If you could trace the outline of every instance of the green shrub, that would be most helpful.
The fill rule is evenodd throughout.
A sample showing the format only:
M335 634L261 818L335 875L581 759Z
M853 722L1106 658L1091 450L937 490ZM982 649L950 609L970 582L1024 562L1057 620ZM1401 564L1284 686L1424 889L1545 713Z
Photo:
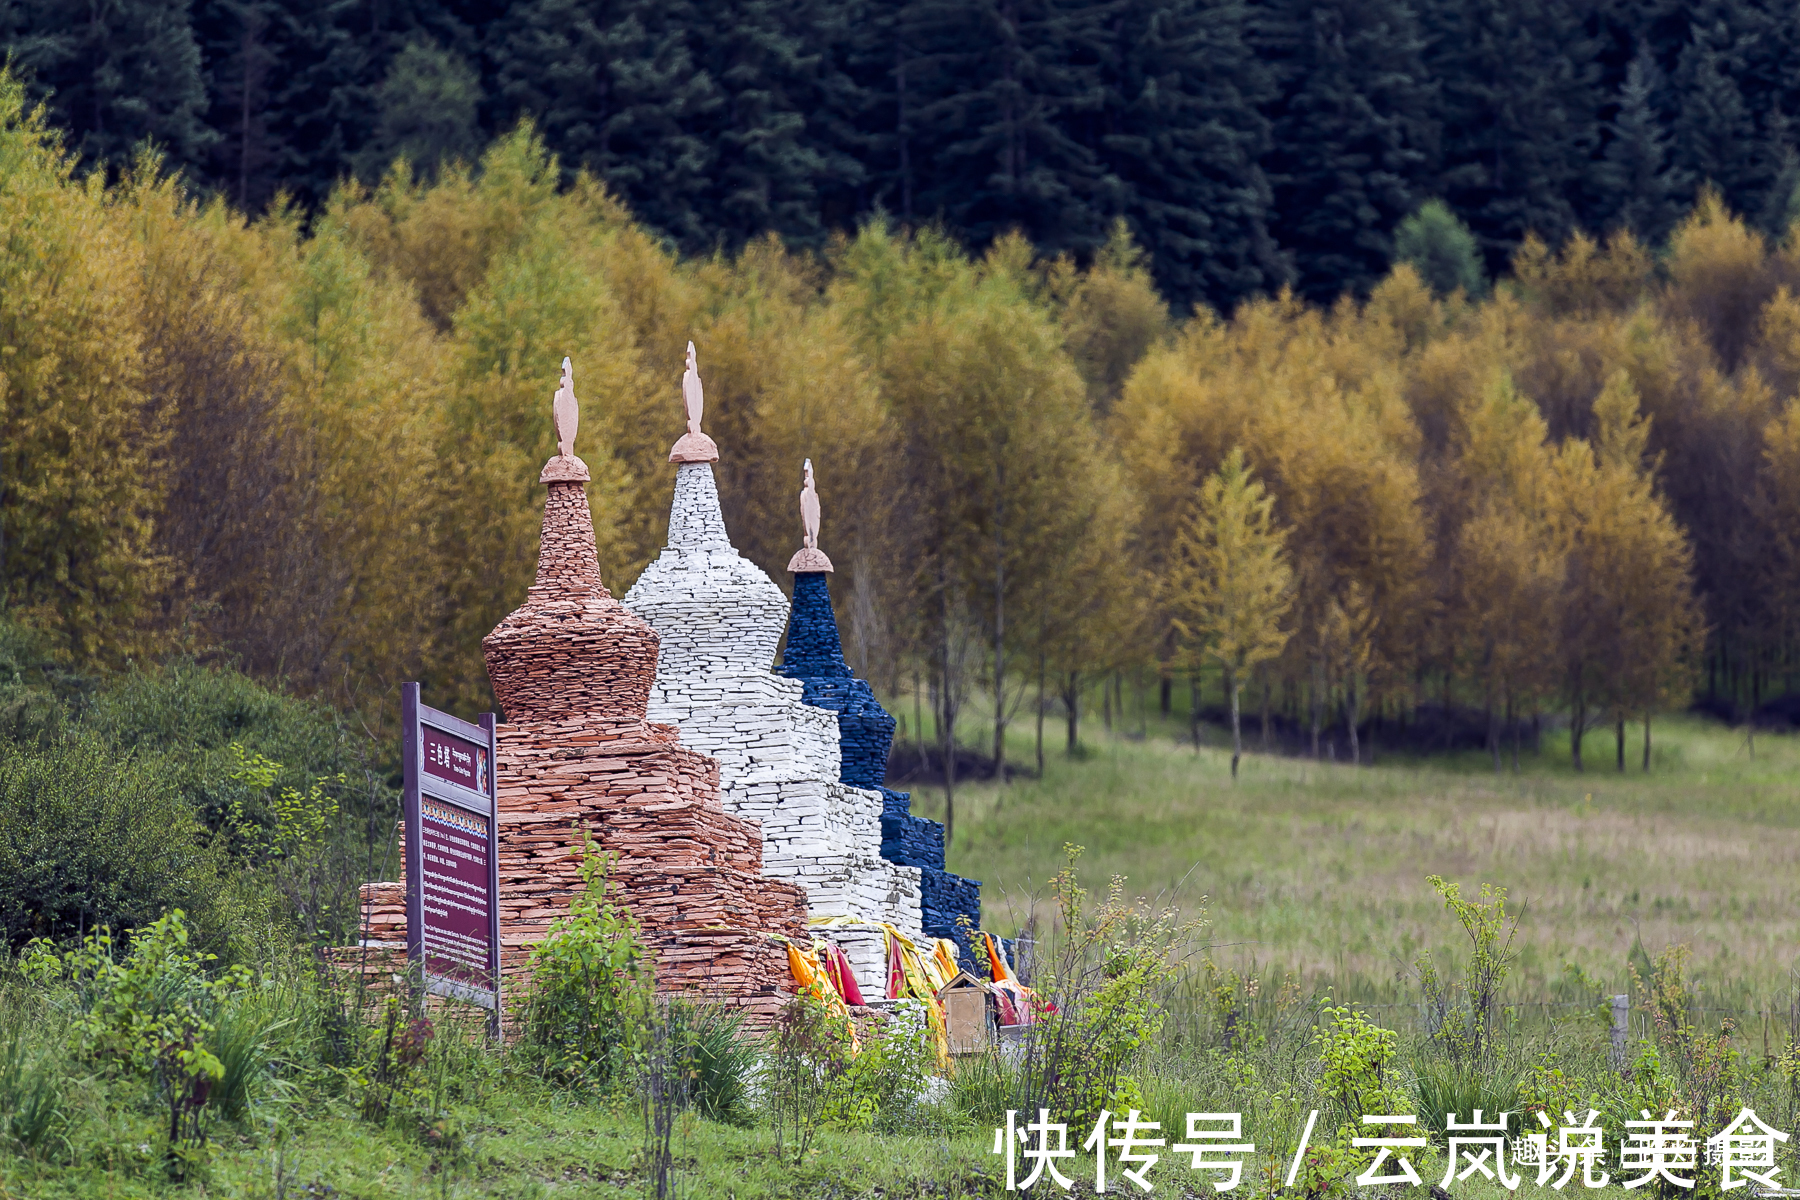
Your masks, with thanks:
M764 1097L774 1130L776 1158L792 1155L796 1162L803 1161L818 1130L829 1120L854 1126L866 1125L861 1109L873 1107L866 1102L859 1104L844 1085L853 1060L851 1032L840 1015L809 988L796 993L778 1014L768 1038Z
M671 1044L677 1048L684 1082L683 1102L708 1119L741 1126L750 1124L749 1081L756 1068L757 1052L741 1012L711 1004L697 1004L677 999L663 1005Z
M531 987L525 1005L521 1052L546 1078L561 1085L590 1090L604 1089L623 1078L633 1041L649 1024L653 964L631 912L608 895L608 858L598 853L585 830L580 889L572 896L568 915L553 922L546 938L530 952Z
M365 819L372 803L385 827L377 832L383 840L391 839L392 821L398 814L397 791L379 783L372 798L367 787L348 788L344 780L365 781L374 744L347 728L345 719L327 706L281 694L236 671L177 661L156 669L130 671L110 681L84 705L80 721L115 746L152 751L164 761L168 776L210 829L226 830L236 809L237 824L253 823L273 837L278 821L275 804L289 789L303 793L322 781L331 781L334 796L345 802L345 816ZM241 768L247 755L274 767L276 773L259 786L247 786Z
M26 975L44 984L59 980L74 987L80 1010L71 1027L72 1050L115 1077L133 1077L147 1082L158 1108L166 1114L167 1164L174 1174L185 1176L202 1155L206 1141L206 1116L214 1089L226 1075L224 1065L212 1049L220 1008L249 988L254 978L244 967L233 967L214 977L208 974L216 956L193 949L183 913L177 909L135 933L121 962L115 959L113 938L105 931L88 935L77 948L59 952L45 940L32 943L22 962Z
M0 930L14 949L37 937L65 941L97 928L125 930L146 927L170 909L182 908L197 939L210 946L225 941L226 907L233 901L228 858L210 842L190 806L152 762L112 747L92 733L74 732L45 747L15 746L0 751Z
M1321 1098L1331 1108L1327 1116L1336 1123L1340 1137L1361 1136L1361 1118L1366 1115L1403 1114L1411 1111L1410 1100L1401 1086L1398 1071L1398 1035L1393 1031L1377 1026L1348 1006L1323 1008L1322 1016L1331 1019L1316 1035L1322 1073L1318 1087Z
M1173 958L1176 947L1201 928L1201 921L1177 926L1172 911L1154 912L1125 900L1123 877L1113 877L1105 901L1089 911L1074 868L1082 847L1068 845L1068 865L1053 881L1066 936L1040 986L1041 997L1051 1001L1030 1028L1018 1077L1021 1093L1013 1106L1025 1112L1047 1107L1072 1128L1094 1120L1103 1108L1118 1112L1144 1107L1132 1072L1160 1033L1166 1016L1163 994L1174 975Z
M857 1103L853 1110L860 1118L866 1113L864 1126L882 1132L909 1131L917 1122L918 1102L936 1068L936 1046L925 1015L914 1003L900 1007L891 1018L864 1039L860 1052L850 1063L846 1083Z

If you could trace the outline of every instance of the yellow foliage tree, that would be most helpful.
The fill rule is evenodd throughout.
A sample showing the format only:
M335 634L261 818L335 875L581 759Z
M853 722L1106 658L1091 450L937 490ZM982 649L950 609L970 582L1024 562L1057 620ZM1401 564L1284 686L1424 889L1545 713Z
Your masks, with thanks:
M60 650L84 664L117 665L158 646L156 620L169 566L154 544L156 522L165 492L166 411L150 402L143 361L143 253L111 209L100 175L74 180L74 161L45 128L43 110L26 110L23 86L9 73L0 73L0 242L0 259L0 598L11 615L51 634Z
M1216 472L1206 480L1182 522L1172 556L1173 566L1166 583L1176 632L1191 661L1205 657L1219 663L1230 708L1233 741L1231 776L1236 781L1242 750L1240 700L1243 685L1252 668L1281 654L1289 635L1280 626L1291 606L1293 574L1283 553L1287 534L1273 523L1273 500L1249 471L1242 450L1234 447Z

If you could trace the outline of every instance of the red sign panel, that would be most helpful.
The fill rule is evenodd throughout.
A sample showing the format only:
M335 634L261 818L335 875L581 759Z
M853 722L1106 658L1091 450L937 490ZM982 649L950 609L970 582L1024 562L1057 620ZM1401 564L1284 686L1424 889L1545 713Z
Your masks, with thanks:
M486 747L426 724L422 726L423 744L423 774L485 794L488 790L488 752Z
M490 818L428 798L420 799L423 939L426 971L483 989L493 988L490 963L493 912L490 890ZM432 730L426 729L428 748Z
M495 730L492 716L484 716L478 726L422 705L417 682L402 687L405 846L407 886L408 958L421 968L424 989L490 1008L490 1031L498 1035L500 1001L495 766Z

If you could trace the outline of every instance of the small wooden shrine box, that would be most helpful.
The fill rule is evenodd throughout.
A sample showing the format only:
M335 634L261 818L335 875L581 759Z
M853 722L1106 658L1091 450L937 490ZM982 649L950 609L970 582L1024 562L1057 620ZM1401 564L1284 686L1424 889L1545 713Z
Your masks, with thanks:
M944 1009L949 1054L981 1053L988 1050L992 1041L989 1014L989 985L965 971L960 971L936 993Z

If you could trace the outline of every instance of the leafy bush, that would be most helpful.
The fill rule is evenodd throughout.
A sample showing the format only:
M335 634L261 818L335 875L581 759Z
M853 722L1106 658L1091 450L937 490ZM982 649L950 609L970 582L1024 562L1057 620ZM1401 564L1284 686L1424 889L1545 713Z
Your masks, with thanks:
M1506 889L1483 884L1478 901L1463 900L1459 885L1434 874L1427 879L1462 926L1471 943L1471 956L1463 980L1450 984L1441 979L1429 956L1422 956L1416 965L1425 999L1429 1034L1452 1062L1473 1072L1491 1068L1497 1048L1496 1035L1502 1009L1499 994L1518 952L1514 945L1519 917L1506 911Z
M1174 975L1174 951L1200 924L1176 925L1172 911L1154 912L1125 900L1123 878L1113 877L1105 901L1090 913L1085 908L1086 891L1077 882L1075 863L1083 848L1068 845L1068 865L1053 881L1066 937L1039 989L1047 1003L1030 1029L1019 1076L1021 1095L1013 1106L1025 1112L1047 1107L1072 1126L1094 1120L1102 1109L1121 1111L1144 1106L1131 1073L1161 1030L1166 1014L1161 994Z
M1398 1036L1394 1031L1381 1028L1348 1006L1326 1007L1321 1014L1332 1022L1316 1034L1322 1074L1319 1084L1320 1097L1330 1106L1329 1117L1337 1123L1340 1137L1361 1136L1362 1116L1411 1112L1409 1100L1398 1079Z
M775 1134L777 1158L791 1153L797 1162L804 1159L817 1132L831 1118L858 1124L852 1112L857 1103L844 1084L853 1059L851 1032L838 1014L809 988L796 993L778 1014L768 1040L768 1058L765 1076L765 1099Z
M210 844L191 808L152 761L117 750L92 733L74 732L45 747L19 746L0 750L0 930L15 949L34 938L70 939L97 928L132 929L145 927L175 907L191 915L187 927L206 945L224 941L227 904L235 902L226 857Z
M845 1124L885 1132L907 1131L915 1122L917 1105L936 1068L936 1044L919 1001L903 1003L886 1022L864 1039L862 1047L849 1066L845 1083L854 1103L847 1108Z
M572 896L569 913L553 922L546 938L532 949L530 963L531 990L527 998L521 1051L548 1079L569 1086L600 1090L623 1078L634 1036L649 1026L652 961L631 912L608 896L608 857L597 853L590 835L583 831L582 887Z
M178 909L134 934L123 961L115 961L113 939L107 931L88 935L78 947L60 953L47 941L32 942L22 964L27 975L45 983L60 979L74 986L81 1010L71 1028L74 1051L113 1074L147 1081L159 1107L167 1116L167 1162L174 1174L185 1175L201 1154L206 1142L205 1117L214 1087L225 1077L225 1068L210 1044L222 1004L250 987L253 976L240 965L209 978L208 967L217 957L191 948L185 917Z
M289 789L304 792L322 781L331 781L344 798L365 801L349 814L362 818L370 800L366 789L348 789L342 781L366 778L368 741L350 731L343 717L324 705L284 695L234 670L177 661L157 669L130 671L115 678L83 705L80 721L114 746L150 748L163 759L170 779L210 829L223 830L233 823L252 822L271 835L278 821L274 803ZM274 774L258 786L246 787L242 767L247 755L274 768ZM372 801L385 821L398 814L394 789L382 787ZM384 840L391 836L391 824L379 832Z

